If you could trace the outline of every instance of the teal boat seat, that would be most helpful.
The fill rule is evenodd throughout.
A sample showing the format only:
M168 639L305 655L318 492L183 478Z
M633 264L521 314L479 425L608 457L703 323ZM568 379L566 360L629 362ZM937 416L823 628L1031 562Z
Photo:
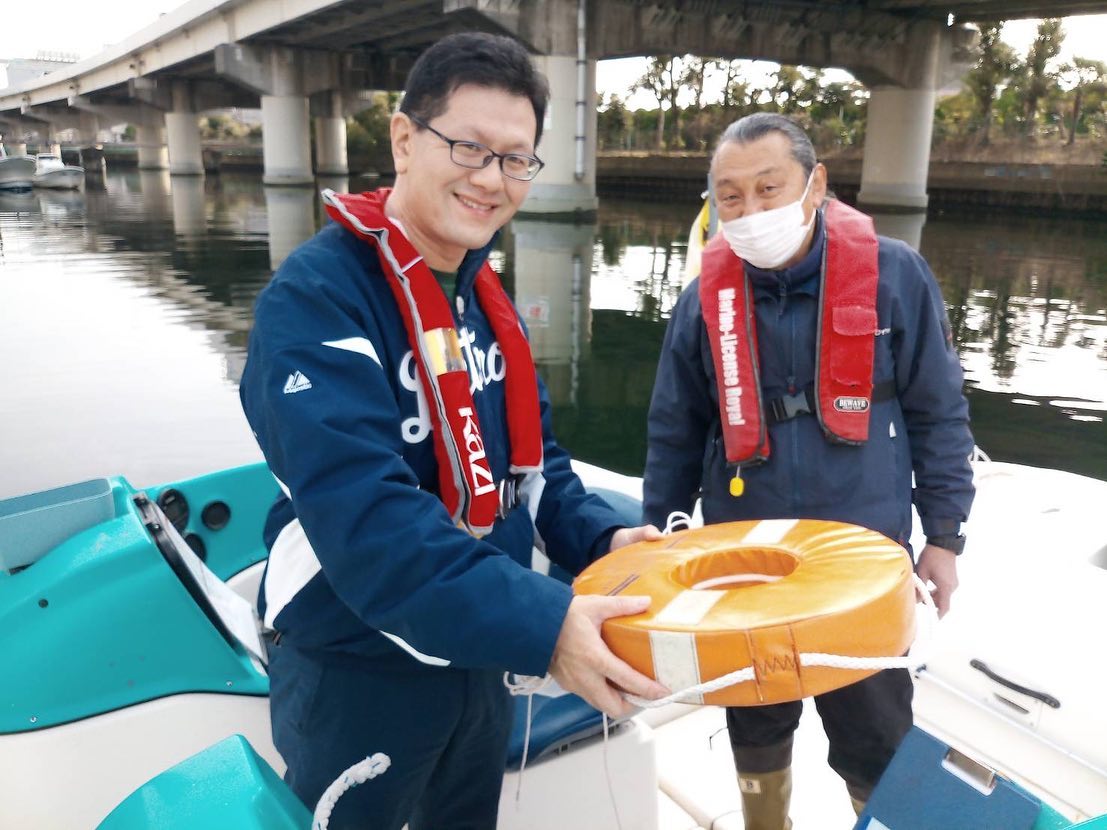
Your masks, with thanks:
M76 534L114 517L115 513L111 482L105 477L11 498L0 501L0 571L12 571L30 566L51 550Z
M18 528L6 539L25 538L19 527L23 516L35 515L38 524L50 524L45 517L56 510L64 516L72 505L104 501L95 510L106 518L84 515L90 525L74 532L67 528L58 544L51 539L39 544L49 546L29 567L0 569L0 650L8 664L20 667L4 677L4 706L0 706L0 734L33 732L101 715L160 698L189 692L261 696L268 693L268 678L247 651L231 635L212 606L165 539L165 519L152 511L152 503L122 478L108 479L106 499L99 484L4 501L8 529ZM255 468L241 468L206 477L206 490L219 497L241 493L233 518L217 532L204 529L209 535L209 559L228 575L248 566L264 548L260 519L251 527L242 519L262 515L276 490L275 481ZM253 492L232 487L235 483L260 482ZM183 485L199 491L203 479Z
M955 750L916 726L905 737L866 805L854 830L947 830L951 828L971 828L975 830L1058 830L1072 826L1068 821L1017 785Z
M242 736L234 735L196 754L154 777L122 801L99 825L97 830L212 830L219 827L237 830L309 830L313 818L308 810Z
M545 755L559 751L571 744L602 732L602 714L575 694L565 694L555 697L536 694L533 698L529 744L527 751L528 764ZM522 760L527 722L527 702L525 697L516 697L513 728L509 743L507 769L519 769Z

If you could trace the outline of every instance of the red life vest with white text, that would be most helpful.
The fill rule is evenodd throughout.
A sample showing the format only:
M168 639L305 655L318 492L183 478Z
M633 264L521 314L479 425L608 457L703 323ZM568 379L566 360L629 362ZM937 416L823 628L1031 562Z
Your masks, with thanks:
M836 200L829 200L824 211L825 243L820 278L814 412L829 442L857 444L867 440L873 389L872 377L877 320L878 242L871 218ZM751 287L744 264L719 234L707 245L702 256L699 293L716 375L722 433L728 462L737 465L763 461L771 455L758 367L757 335Z
M394 296L405 327L431 417L438 470L440 497L454 522L477 537L490 533L501 507L501 496L489 466L469 385L469 371L463 356L448 299L423 259L399 229L385 215L384 206L392 189L382 188L372 192L347 195L324 190L323 199L330 217L373 246ZM479 303L503 354L505 365L505 393L510 451L510 473L515 477L543 470L543 445L536 373L528 342L511 301L488 262L483 263L474 284Z

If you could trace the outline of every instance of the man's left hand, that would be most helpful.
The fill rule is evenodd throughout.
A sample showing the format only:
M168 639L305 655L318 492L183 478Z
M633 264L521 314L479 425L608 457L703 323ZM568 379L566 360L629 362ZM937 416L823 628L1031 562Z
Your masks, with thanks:
M630 528L621 528L613 534L609 550L612 551L629 544L645 541L656 541L662 539L664 534L653 524Z
M952 595L958 586L957 567L957 556L953 551L933 545L926 545L919 556L916 571L918 576L925 584L928 580L934 584L931 594L937 608L939 619L949 611Z

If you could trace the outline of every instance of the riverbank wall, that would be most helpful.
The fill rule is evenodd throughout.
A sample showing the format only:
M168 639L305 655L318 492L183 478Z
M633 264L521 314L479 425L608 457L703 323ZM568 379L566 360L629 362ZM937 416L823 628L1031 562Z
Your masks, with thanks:
M1107 214L1107 168L1093 165L1017 162L933 160L930 165L928 187L931 208L977 207ZM624 196L653 200L696 198L704 191L710 156L705 153L668 154L622 153L603 153L597 159L597 188L601 195ZM860 188L862 162L860 158L830 158L825 160L831 190L842 199L854 203Z
M936 159L930 163L928 186L931 208L996 208L1026 211L1043 210L1107 215L1107 167L1090 164L1017 161L960 161ZM649 201L694 200L704 191L710 158L708 153L673 153L659 154L637 153L601 153L597 158L596 181L599 195L627 197ZM210 174L223 171L260 172L262 168L261 145L204 143L204 164ZM851 157L832 157L825 160L832 192L848 202L855 202L860 187L862 159ZM138 157L132 145L103 145L102 156L109 167L135 166ZM350 157L351 174L357 175L379 165L381 160Z

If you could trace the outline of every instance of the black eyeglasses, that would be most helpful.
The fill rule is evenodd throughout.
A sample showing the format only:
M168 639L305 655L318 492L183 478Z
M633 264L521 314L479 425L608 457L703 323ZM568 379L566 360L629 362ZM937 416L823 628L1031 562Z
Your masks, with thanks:
M451 160L457 165L471 169L485 169L494 159L498 159L501 170L505 176L520 181L531 181L544 166L544 162L535 156L518 153L501 154L480 143L449 138L419 118L408 114L408 118L416 124L428 130L450 146Z

